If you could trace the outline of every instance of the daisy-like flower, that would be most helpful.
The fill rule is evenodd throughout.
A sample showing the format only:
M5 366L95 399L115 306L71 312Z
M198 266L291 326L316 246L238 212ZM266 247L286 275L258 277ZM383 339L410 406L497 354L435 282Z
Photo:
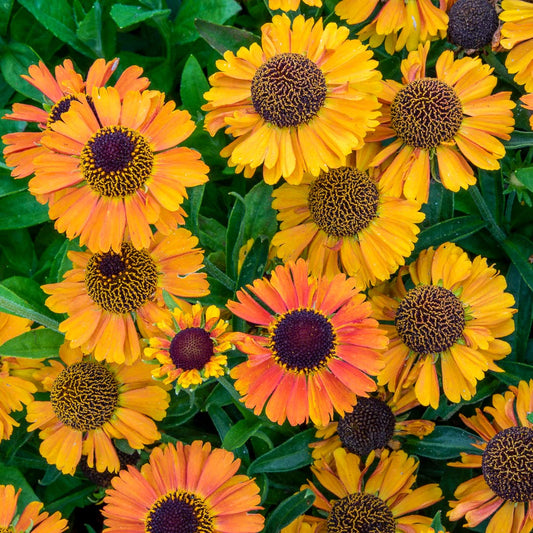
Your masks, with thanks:
M314 484L309 482L309 486L316 496L313 506L327 513L327 518L321 518L321 523L315 531L331 533L343 533L369 531L378 531L382 533L408 533L419 531L431 524L432 519L413 513L430 506L442 499L442 492L437 484L429 484L414 488L417 478L418 461L402 451L384 451L375 467L371 468L373 462L369 459L362 465L359 456L348 452L341 447L333 452L334 460L331 465L322 459L315 462L311 469L321 485L336 497L327 496ZM294 522L282 530L282 533L302 533L306 529L297 528Z
M450 520L455 521L465 517L467 527L474 527L491 516L486 532L515 533L529 533L533 528L533 425L527 418L533 410L533 379L528 382L522 381L516 386L511 386L506 393L492 396L492 406L484 407L483 412L477 407L475 415L468 418L460 414L461 420L481 437L481 441L472 445L478 449L469 453L461 453L461 462L450 463L451 466L473 469L481 468L483 473L459 485L454 495L457 500L449 502L452 509L448 514ZM492 419L487 418L486 412Z
M269 8L273 10L279 9L285 11L292 11L297 10L300 6L301 0L269 0ZM320 7L322 6L322 0L303 0L303 3L309 6Z
M72 101L79 99L80 95L92 93L93 88L104 86L117 68L119 60L115 59L108 62L101 58L95 61L89 69L85 80L75 69L71 60L67 59L60 65L56 66L54 76L43 62L29 67L28 74L20 76L42 93L46 101L43 107L39 107L27 104L15 103L11 114L7 114L2 118L35 123L43 130L62 118L63 113L69 110ZM47 151L41 144L42 131L40 132L23 132L11 133L3 136L2 140L6 146L4 150L6 165L13 167L12 176L16 178L22 178L30 175L35 171L33 160ZM146 77L141 77L143 69L137 66L131 66L125 70L114 85L122 99L128 90L143 90L147 88L150 82Z
M219 70L208 79L212 87L203 97L209 102L202 107L207 112L204 125L212 136L222 128L235 139L220 152L223 157L229 157L228 165L250 178L262 163L266 183L274 184L282 177L292 184L299 184L305 171L316 175L321 171L342 166L348 154L362 145L365 134L377 125L379 103L376 96L381 90L381 77L371 51L357 40L348 40L349 30L330 22L324 29L322 19L315 21L298 15L292 24L286 14L274 16L273 20L262 27L262 45L254 44L249 48L241 47L235 56L230 50L216 64Z
M163 420L169 404L169 396L164 387L151 378L151 365L140 360L130 365L97 362L92 356L83 356L81 350L64 345L60 350L61 360L50 360L50 365L38 373L44 388L50 393L49 401L33 401L27 408L28 431L38 430L42 441L39 451L49 464L54 464L63 474L74 474L82 455L86 456L87 466L101 472L117 472L121 464L112 439L126 439L131 448L139 449L158 440L160 436L154 420Z
M504 358L511 350L509 344L501 339L514 331L513 314L517 311L511 307L515 303L512 294L506 292L506 280L494 267L488 266L486 258L478 256L471 261L463 250L454 244L447 242L436 249L430 248L422 252L414 263L401 269L396 279L372 289L369 294L376 319L390 323L382 326L389 334L390 344L384 355L386 366L378 377L378 383L396 391L414 384L415 395L422 405L438 408L440 395L439 376L440 372L444 395L453 402L470 399L476 392L477 381L483 379L487 370L502 371L493 361ZM408 284L403 280L408 273Z
M140 471L130 466L112 480L112 488L107 491L102 512L105 518L106 533L117 533L126 531L133 533L172 531L189 531L223 533L255 533L263 530L264 517L258 513L252 512L258 510L260 501L259 488L254 480L245 475L236 475L241 462L230 452L219 448L212 449L210 444L195 440L190 446L179 442L156 448L152 451L148 463L142 466Z
M17 512L17 504L21 489L15 492L15 487L12 485L0 485L0 502L2 502L0 517L0 531L10 533L60 533L66 530L68 525L67 520L63 518L59 510L50 516L48 512L42 512L43 504L37 501L30 502L22 511L19 516Z
M220 311L214 304L204 309L199 303L192 306L182 303L181 308L177 307L172 312L173 324L165 323L160 324L160 335L149 338L149 347L145 348L144 353L148 359L157 359L161 365L155 368L152 372L153 376L168 384L176 382L176 390L198 385L210 378L224 375L227 363L227 357L225 353L232 348L227 331L229 323L220 318Z
M119 253L123 240L130 240L135 248L148 248L152 237L151 223L162 230L168 226L168 213L175 214L175 225L184 222L181 204L187 196L186 188L206 183L208 168L201 160L198 152L189 148L177 146L193 132L195 125L187 111L176 110L174 101L164 102L164 95L156 91L128 91L123 98L117 88L100 88L94 87L90 99L83 96L71 102L69 110L61 115L61 120L50 124L41 141L48 151L35 159L35 176L28 185L31 193L49 198L49 215L55 222L56 229L71 239L79 236L81 245L86 245L93 251L107 252L110 248Z
M287 419L292 426L310 421L318 425L328 425L335 411L342 415L353 410L358 396L366 396L377 387L372 378L384 367L380 351L387 346L387 339L379 328L377 321L370 317L371 308L364 295L358 292L355 280L340 274L330 280L310 275L307 262L302 259L274 268L269 279L263 278L237 292L238 302L229 301L227 306L236 315L258 326L258 334L235 333L233 338L237 348L248 355L248 360L234 367L229 375L236 380L235 387L242 397L242 401L258 415L266 404L266 417L280 425Z
M420 405L416 398L413 388L403 391L401 395L394 395L380 386L377 393L367 398L359 398L356 405L351 413L347 413L336 422L332 422L326 427L318 428L316 437L323 440L309 444L313 449L312 454L314 459L324 458L327 462L331 460L334 450L342 446L348 451L361 457L369 454L374 450L378 456L385 447L399 449L401 444L397 437L407 435L414 435L422 438L432 432L435 425L433 421L417 419L407 419L408 411Z
M313 274L331 277L341 272L356 278L360 288L388 279L412 252L419 230L417 224L425 218L417 202L397 197L385 189L376 168L369 170L368 165L379 149L379 143L368 143L350 157L350 165L323 172L316 178L306 173L300 185L284 184L273 192L273 208L278 210L281 230L272 238L272 245L277 247L277 255L285 262L302 257L307 258Z
M136 321L144 337L149 337L157 331L153 325L163 321L170 321L170 315L164 305L162 290L179 297L200 297L208 294L209 290L206 274L197 272L202 268L203 250L195 247L199 241L187 230L180 228L167 237L157 233L148 249L137 249L130 243L124 241L118 253L111 251L105 253L69 252L68 256L73 263L73 269L65 273L62 282L42 286L43 291L51 295L45 302L48 307L58 313L66 313L70 316L60 324L59 328L73 347L81 347L84 353L93 353L97 361L105 360L118 363L131 363L141 356L140 340L135 327Z
M522 107L523 107L529 110L533 111L533 93L529 93L521 97L520 99L522 103ZM529 118L530 126L533 131L533 113Z
M510 74L514 74L514 80L518 83L525 86L526 92L533 92L533 34L531 29L533 24L533 5L530 1L524 0L502 0L501 5L502 10L498 16L504 23L501 28L501 36L500 43L504 48L509 50L508 54L506 58L505 65Z
M469 162L482 169L494 170L499 168L499 161L505 154L505 148L497 138L508 140L513 129L514 121L512 110L516 105L510 98L510 92L491 93L497 82L497 78L491 74L492 68L482 64L481 59L468 57L456 60L451 50L443 51L436 63L436 77L426 77L426 61L430 43L426 43L402 61L401 68L403 76L402 84L392 80L386 80L380 98L384 105L382 123L368 140L393 139L374 159L370 164L377 165L394 156L380 179L398 195L403 192L406 198L427 202L431 175L446 188L455 192L476 183L476 178ZM436 158L437 174L434 164Z
M370 23L361 29L357 35L364 41L368 40L371 47L376 48L384 42L386 51L391 54L405 47L409 50L415 50L419 44L427 41L445 37L448 20L446 12L446 0L441 0L438 8L429 0L385 0L382 7L376 13ZM350 24L358 24L367 20L376 10L379 0L340 0L335 8L335 13Z

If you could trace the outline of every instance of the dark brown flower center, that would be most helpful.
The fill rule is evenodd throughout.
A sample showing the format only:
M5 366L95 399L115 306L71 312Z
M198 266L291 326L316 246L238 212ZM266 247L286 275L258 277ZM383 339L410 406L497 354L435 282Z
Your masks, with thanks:
M396 313L395 324L399 335L403 342L414 352L422 355L442 352L452 346L459 338L464 330L465 322L465 315L462 303L451 291L442 287L433 285L422 285L410 290L400 303Z
M63 113L67 112L70 108L72 101L77 101L78 99L74 94L70 94L65 96L55 103L51 109L48 116L47 127L48 127L55 122L61 119Z
M51 402L54 413L63 424L78 431L87 431L100 428L113 416L118 400L118 384L113 374L102 364L95 362L80 362L69 366L62 371L53 382L51 393Z
M430 149L436 147L443 142L451 141L460 128L463 119L462 106L459 98L453 88L439 80L431 78L411 81L396 94L391 105L391 125L398 137L407 144L416 148Z
M482 470L484 478L490 488L502 499L513 502L524 502L533 501L533 429L526 427L512 427L498 432L489 442L482 456Z
M373 495L365 493L354 493L333 502L332 507L327 520L327 533L395 533L396 529L396 522L390 509L383 500Z
M170 344L169 353L173 363L178 369L189 370L195 369L200 370L209 362L214 353L214 344L208 332L202 328L196 327L190 327L179 332L175 335Z
M494 5L487 0L458 0L449 10L448 38L450 42L466 49L479 49L491 43L493 37L499 25L499 20Z
M393 437L396 420L389 406L384 402L376 398L370 398L360 397L352 412L347 414L339 419L337 431L343 447L352 453L361 456L369 454L373 450L384 448Z
M302 54L294 53L281 53L273 57L259 67L254 75L251 85L251 94L252 104L256 112L266 121L280 128L295 127L308 122L315 116L324 103L326 96L326 81L324 75L318 66Z
M324 315L313 309L297 309L288 312L277 318L270 336L270 347L273 352L278 363L293 372L311 373L323 367L334 353L336 344L336 336L331 321Z
M213 533L215 530L212 516L207 505L203 499L190 492L181 490L168 493L158 499L151 507L145 520L145 533Z
M85 145L81 153L81 168L86 181L93 190L102 196L109 197L125 197L134 194L137 190L142 189L151 175L154 158L153 152L146 138L138 132L122 126L110 126L99 129Z
M85 275L85 283L88 294L94 302L106 311L121 314L137 310L147 301L153 297L157 286L158 274L155 262L146 251L135 249L130 243L122 243L120 255L112 251L94 254L88 262Z

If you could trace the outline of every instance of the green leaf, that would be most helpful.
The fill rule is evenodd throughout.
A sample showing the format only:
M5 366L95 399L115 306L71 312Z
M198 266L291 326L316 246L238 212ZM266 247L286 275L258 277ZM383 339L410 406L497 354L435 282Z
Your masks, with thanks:
M311 428L300 432L272 450L264 454L251 463L248 469L248 474L251 475L264 472L284 472L296 470L300 468L308 466L312 463L312 458L308 443L314 441L314 436L315 430Z
M270 513L264 529L264 533L277 533L309 509L315 500L315 494L309 489L306 489L285 499Z
M233 280L237 279L237 272L239 251L244 242L244 229L245 205L241 197L235 194L236 200L230 214L226 234L226 274Z
M254 280L262 277L264 272L268 257L270 241L265 237L258 237L254 242L250 250L246 256L242 265L239 275L237 286L242 287L253 282Z
M0 47L0 69L4 78L9 85L18 92L27 97L40 102L44 99L42 93L20 77L23 74L27 74L30 65L38 63L40 58L31 48L26 45L21 43L14 42L9 44L5 44Z
M493 372L492 375L508 386L511 385L517 386L520 381L525 380L533 379L533 366L518 362L503 360L496 363L504 372Z
M188 191L189 198L185 201L184 208L188 215L185 225L195 236L199 236L199 213L205 188L205 185L201 185L190 188Z
M524 281L532 291L533 289L533 265L531 262L533 259L533 242L520 234L511 234L508 238L501 243L504 250L520 273Z
M502 142L507 150L510 150L522 148L530 148L533 144L533 132L526 132L515 130L512 134L510 140Z
M222 55L229 50L236 52L240 47L248 47L255 42L259 41L258 37L250 32L233 27L216 24L203 20L195 20L195 26L199 35L215 50Z
M427 203L423 204L422 209L426 216L424 223L426 225L432 225L442 221L447 220L453 217L454 207L454 199L455 197L453 192L445 188L439 182L432 181L431 183L429 197Z
M34 329L20 335L4 343L0 348L0 355L7 356L36 359L39 358L57 358L60 346L64 343L64 335L48 329Z
M90 48L96 56L103 57L105 56L103 47L102 34L102 28L103 24L102 17L102 7L99 0L96 0L92 7L84 18L79 24L76 33L77 37Z
M481 190L482 195L497 224L501 224L503 217L503 188L501 171L491 172L480 169L478 172L479 185Z
M0 230L7 230L30 227L44 222L49 220L47 206L41 204L27 191L22 191L0 198Z
M0 169L0 198L12 195L18 192L27 191L28 183L28 179L16 179L12 178L6 170ZM0 122L0 133L4 133L1 128L3 126L10 121L5 120ZM12 128L11 131L15 131Z
M21 471L19 469L12 466L5 465L0 463L0 485L13 485L16 490L23 489L18 500L18 507L21 509L26 507L31 501L39 501L39 499L34 492L32 487L28 482Z
M255 238L263 235L272 238L276 232L278 227L276 216L276 211L271 207L273 187L262 180L257 184L248 192L244 198L244 202L246 209L244 220L244 232L243 239L245 243L250 238Z
M533 423L533 412L531 412L527 414L526 417L529 422Z
M28 229L15 229L4 232L0 232L0 247L7 261L12 268L18 272L26 276L31 276L36 264L36 255L34 249L33 242Z
M422 439L412 436L406 437L404 448L408 453L424 457L440 460L448 460L459 456L461 452L477 453L475 448L470 446L481 439L473 434L463 429L451 426L436 426L433 432Z
M245 419L239 421L231 427L224 437L222 444L222 447L230 451L244 445L252 436L260 430L263 424L262 420L257 418Z
M191 114L193 120L197 120L203 116L201 108L206 102L203 97L203 94L208 91L210 87L201 66L195 56L191 54L188 58L184 66L181 78L180 91L180 95L183 105Z
M533 167L523 167L525 168L520 168L515 171L515 174L517 178L529 191L533 192Z
M0 0L0 35L3 36L5 35L8 27L9 21L10 16L14 0Z
M112 7L110 12L111 16L119 28L123 29L146 20L158 17L167 18L172 11L168 9L154 10L146 10L139 6L135 6L119 4L114 4Z
M431 523L431 527L432 527L435 533L444 533L446 532L446 528L442 525L441 516L441 511L439 510L435 515Z

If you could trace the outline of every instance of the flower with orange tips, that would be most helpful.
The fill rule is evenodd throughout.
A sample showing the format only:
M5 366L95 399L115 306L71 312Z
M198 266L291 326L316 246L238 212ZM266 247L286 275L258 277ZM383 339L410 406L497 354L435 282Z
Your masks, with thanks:
M459 414L465 424L479 435L482 440L472 444L476 449L466 453L461 453L461 462L450 463L451 466L473 469L482 468L481 474L462 483L455 492L456 501L449 501L451 509L447 514L452 521L466 518L466 527L475 527L490 517L486 531L497 531L501 533L529 533L533 528L533 423L528 419L533 411L533 379L528 382L521 381L503 394L497 394L492 397L492 406L487 406L482 410L476 407L476 414L469 417Z
M274 10L293 11L298 9L302 0L269 0L269 9ZM309 6L320 7L322 6L322 0L303 0L304 4Z
M336 411L342 415L352 410L358 396L365 396L377 387L372 378L384 367L380 351L387 346L387 340L371 315L371 308L364 295L357 290L355 280L340 274L330 280L310 275L308 264L301 259L275 268L269 277L258 280L237 292L237 302L231 301L226 305L234 314L258 327L258 334L235 333L233 339L236 347L248 355L248 360L235 366L230 373L245 405L259 415L266 405L265 413L269 419L280 424L287 420L294 425L311 421L319 426L328 424Z
M210 292L205 273L197 272L202 268L203 250L195 247L199 241L187 229L180 228L167 237L157 233L148 249L136 249L130 242L123 242L118 254L113 251L103 253L69 252L68 256L73 263L73 269L65 273L63 281L42 286L43 291L51 296L45 301L48 307L58 313L66 313L70 316L60 324L59 328L73 347L81 347L84 353L94 353L95 360L129 364L141 357L140 339L135 324L139 327L144 337L149 337L157 331L153 324L160 322L170 322L170 312L164 307L163 290L175 296L186 298L202 297Z
M141 467L140 471L131 465L112 480L112 488L107 491L102 512L105 518L105 531L109 533L129 532L136 533L167 531L191 531L221 533L257 533L263 530L264 517L258 513L260 500L259 489L254 480L245 475L237 474L241 459L235 459L233 453L219 448L212 449L210 444L199 441L186 445L178 442L155 448L150 455L149 462Z
M384 355L385 367L378 377L378 383L395 392L413 385L417 398L422 405L438 408L440 395L439 374L445 396L454 403L471 399L476 392L477 382L483 379L487 370L502 371L495 363L511 352L510 344L500 339L514 332L514 297L506 291L506 279L480 255L471 260L462 249L451 243L445 243L436 249L432 247L421 252L417 260L406 267L401 268L396 278L370 290L369 295L377 319L388 323L383 326L391 341Z
M529 110L533 111L533 93L529 93L521 97L520 99L522 103L522 107L523 107ZM531 129L533 129L533 114L529 117L529 121Z

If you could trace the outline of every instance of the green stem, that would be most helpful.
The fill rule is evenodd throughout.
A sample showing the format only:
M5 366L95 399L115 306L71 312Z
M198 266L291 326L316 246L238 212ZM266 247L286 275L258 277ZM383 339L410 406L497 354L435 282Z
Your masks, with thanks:
M476 184L468 188L469 193L480 213L484 221L487 222L487 227L489 231L496 240L496 241L500 243L506 240L507 236L497 223L492 213L486 203Z

